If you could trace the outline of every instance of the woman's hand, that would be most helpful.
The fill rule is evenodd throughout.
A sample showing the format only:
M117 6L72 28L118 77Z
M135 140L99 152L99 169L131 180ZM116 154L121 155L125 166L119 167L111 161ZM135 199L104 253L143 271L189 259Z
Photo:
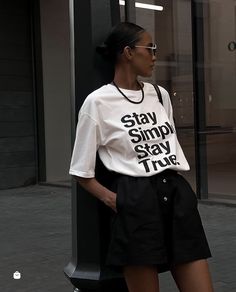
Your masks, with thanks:
M117 212L116 204L116 200L117 194L111 191L105 187L96 180L96 178L85 178L74 176L81 186L90 193L102 201L108 206L113 209L113 211Z
M103 202L109 207L113 209L113 211L117 212L117 208L116 203L117 194L113 192L109 191L109 193L104 197Z

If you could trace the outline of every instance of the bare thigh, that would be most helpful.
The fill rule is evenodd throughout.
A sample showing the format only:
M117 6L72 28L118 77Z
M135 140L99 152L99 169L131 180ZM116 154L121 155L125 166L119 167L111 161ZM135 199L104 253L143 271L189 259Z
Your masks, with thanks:
M158 272L156 268L152 266L128 266L124 267L124 275L128 288L129 292L159 292L159 285Z
M177 265L171 270L171 272L176 283L178 287L181 292L213 292L213 287L207 260L203 259L204 260L199 260L183 264Z

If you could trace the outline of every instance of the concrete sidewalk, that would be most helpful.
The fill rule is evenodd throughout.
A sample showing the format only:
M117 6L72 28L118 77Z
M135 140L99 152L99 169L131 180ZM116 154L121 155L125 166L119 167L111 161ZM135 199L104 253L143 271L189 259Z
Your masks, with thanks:
M73 287L65 277L63 271L64 266L69 262L71 251L71 217L70 194L71 190L67 188L47 186L36 186L0 191L0 289L4 292L66 292L73 291ZM209 261L215 288L215 292L236 292L236 208L222 205L209 205L200 203L199 208L205 228L213 256ZM160 275L160 283L161 291L166 292L174 292L178 291L169 272ZM14 280L12 275L15 271L19 271L23 277L19 280Z

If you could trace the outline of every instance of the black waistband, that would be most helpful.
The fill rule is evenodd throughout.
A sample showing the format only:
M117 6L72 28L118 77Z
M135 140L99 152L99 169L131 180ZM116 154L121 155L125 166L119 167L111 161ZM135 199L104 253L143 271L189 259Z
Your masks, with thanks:
M154 174L150 176L140 176L138 177L149 178L159 176L165 176L169 175L174 176L172 175L177 175L178 172L176 170L170 169L166 169L161 172ZM109 171L111 176L112 177L117 178L121 176L135 177L137 176L132 176L124 174L118 173L114 171Z

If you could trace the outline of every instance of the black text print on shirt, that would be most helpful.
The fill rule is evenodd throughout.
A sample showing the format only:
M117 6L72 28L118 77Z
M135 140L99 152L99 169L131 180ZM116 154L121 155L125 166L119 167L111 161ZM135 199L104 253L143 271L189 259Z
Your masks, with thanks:
M163 124L157 126L157 118L155 112L150 112L138 114L134 112L134 113L125 115L120 119L125 128L129 128L128 133L130 137L131 142L135 144L134 149L137 153L137 157L139 160L139 164L142 164L144 168L147 173L152 170L157 171L161 168L165 168L169 165L176 165L180 163L176 161L176 155L171 152L171 146L168 140L164 141L168 136L175 133L173 126L167 121ZM140 126L146 125L149 124L148 128L144 129ZM153 140L157 140L159 139L162 141L158 143L154 143ZM156 155L157 159L156 160L149 158ZM162 155L162 159L158 159L157 155Z

